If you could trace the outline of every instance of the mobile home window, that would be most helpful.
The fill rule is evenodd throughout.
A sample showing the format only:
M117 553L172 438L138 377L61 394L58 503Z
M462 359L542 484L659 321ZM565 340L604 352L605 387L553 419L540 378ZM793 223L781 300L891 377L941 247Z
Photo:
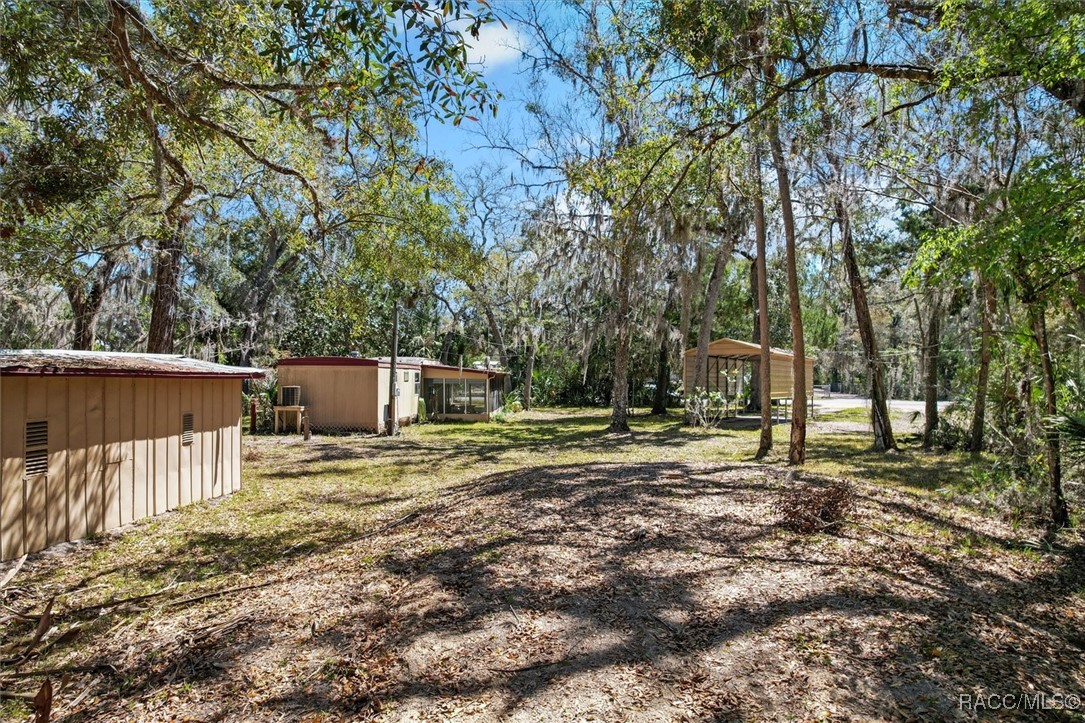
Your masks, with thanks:
M183 415L182 426L182 445L187 446L193 444L194 428L194 419L192 413L186 413Z
M404 369L403 374L403 379L404 383L409 381L409 376L410 372Z
M30 477L47 474L48 469L48 421L32 421L26 423L25 432L25 477Z
M420 372L414 372L414 379L415 395L418 396L421 390L421 379Z

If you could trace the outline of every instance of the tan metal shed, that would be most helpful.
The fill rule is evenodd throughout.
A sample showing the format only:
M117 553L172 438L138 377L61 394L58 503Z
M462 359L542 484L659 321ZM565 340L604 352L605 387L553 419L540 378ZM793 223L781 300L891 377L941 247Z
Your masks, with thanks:
M237 491L241 485L241 379L263 377L262 370L226 366L177 356L49 350L0 351L0 560L7 560L68 540L74 540L193 502Z
M760 345L722 337L711 342L708 348L708 391L721 391L727 399L741 395L745 390L746 379L751 375L759 374L760 360ZM775 398L790 398L793 394L792 364L794 356L790 350L772 348L770 352L770 365L769 374L771 395ZM693 348L686 351L684 355L683 388L688 391L694 387L696 356L697 350ZM813 396L814 359L806 356L805 365L807 394Z

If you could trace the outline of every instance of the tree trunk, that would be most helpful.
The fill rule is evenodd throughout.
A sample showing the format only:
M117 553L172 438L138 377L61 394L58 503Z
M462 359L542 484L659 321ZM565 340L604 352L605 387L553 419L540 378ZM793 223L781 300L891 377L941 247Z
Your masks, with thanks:
M695 379L694 386L703 389L707 389L708 348L711 341L711 335L720 292L727 265L730 261L734 245L734 238L726 238L721 240L715 256L713 267L706 293L704 310L700 326L697 349L695 360Z
M252 366L252 359L255 349L260 337L260 324L261 312L254 312L245 324L242 331L240 360L239 365L243 367L248 367Z
M71 342L71 348L75 350L92 350L96 333L97 318L101 303L95 305L92 300L92 295L83 288L82 283L77 281L68 283L65 288L71 309L73 320L73 326Z
M627 241L623 245L620 262L619 282L617 287L618 297L617 316L615 326L615 343L614 376L612 392L612 417L609 429L613 431L629 431L628 418L629 396L629 379L628 368L630 341L631 309L630 288L632 280L632 243Z
M399 321L399 310L398 301L393 299L391 343L389 365L388 415L385 432L388 436L398 436L399 432L397 398L395 393L398 386L398 373L397 368Z
M789 175L780 140L778 122L774 117L768 123L768 138L778 181L782 217L785 235L786 267L792 336L792 351L793 355L792 374L793 388L791 433L788 458L789 464L796 465L804 464L806 453L806 430L807 394L805 370L806 364L800 293L797 270L797 256L795 228Z
M693 284L692 279L694 274L688 270L683 270L680 281L681 299L679 326L679 332L681 340L679 351L679 366L684 365L684 354L688 346L692 312Z
M758 265L756 257L751 257L750 262L749 275L750 307L752 311L752 333L750 341L755 344L760 344L760 332L761 328L759 300L758 294L759 280ZM750 381L749 409L757 411L761 410L760 385L760 373L752 373Z
M117 263L113 256L105 255L92 271L93 277L88 290L82 281L72 281L65 285L65 289L73 315L73 332L71 345L74 350L93 350L98 318L107 290L112 282L112 275Z
M1032 333L1040 354L1043 384L1045 416L1052 417L1057 413L1056 398L1056 380L1049 347L1046 327L1045 310L1040 302L1034 302L1028 304ZM1069 520L1067 505L1062 488L1061 471L1060 441L1057 434L1045 434L1045 460L1048 472L1049 492L1049 500L1052 529L1058 529L1066 526Z
M980 274L978 277L982 296L980 354L975 400L970 432L969 450L973 452L983 451L984 443L984 432L986 408L995 320L997 311L997 297L993 285Z
M669 346L666 331L660 335L657 373L655 394L653 402L652 415L665 415L667 410L667 395L669 388Z
M154 276L155 282L152 298L150 327L148 332L147 353L169 354L173 353L179 298L179 285L183 243L181 224L171 223L167 234L158 242L154 262Z
M922 447L929 450L933 445L938 424L938 367L940 352L941 304L940 296L932 294L930 303L923 358L925 416Z
M483 305L484 312L487 318L488 325L497 348L499 361L502 369L509 369L509 358L503 335L499 325L490 305L488 303Z
M757 280L756 296L757 300L757 324L760 348L758 368L760 415L760 433L759 446L754 459L763 459L773 447L773 432L771 399L771 352L770 325L768 317L767 244L767 234L761 170L760 147L755 148L754 158L756 186L753 201L756 253L755 265Z
M523 389L523 406L525 411L531 411L532 407L532 384L536 353L536 344L533 336L529 343L526 353L526 362L524 374Z
M1085 333L1085 271L1078 271L1075 275L1076 290L1077 296L1071 296L1071 301L1078 323L1080 329Z
M842 200L838 198L835 202L837 220L841 227L843 254L858 327L866 356L870 377L871 405L871 417L874 439L873 447L875 451L895 450L897 447L891 426L884 380L884 367L879 354L865 289L859 266L856 258L850 218Z
M500 363L503 369L509 369L509 358L503 335L492 307L488 300L484 298L475 285L467 281L466 286L473 293L478 304L482 309L487 320L487 324L497 350Z

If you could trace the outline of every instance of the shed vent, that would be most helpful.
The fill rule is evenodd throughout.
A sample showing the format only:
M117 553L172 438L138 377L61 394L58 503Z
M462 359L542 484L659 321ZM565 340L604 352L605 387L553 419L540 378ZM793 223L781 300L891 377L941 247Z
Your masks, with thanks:
M186 413L183 415L182 434L181 440L183 446L191 445L193 443L194 421L193 413Z
M284 386L280 388L280 406L300 406L301 386Z
M26 422L25 437L25 477L32 477L47 474L48 470L48 421L43 421Z

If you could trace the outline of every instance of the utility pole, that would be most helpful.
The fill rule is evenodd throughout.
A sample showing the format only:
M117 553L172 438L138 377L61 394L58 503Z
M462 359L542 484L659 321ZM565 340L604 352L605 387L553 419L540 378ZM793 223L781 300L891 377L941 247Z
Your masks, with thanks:
M398 302L393 300L391 352L389 370L389 402L388 406L389 412L389 418L386 425L387 436L397 436L399 432L397 409L397 366L398 344L398 329L399 315Z

